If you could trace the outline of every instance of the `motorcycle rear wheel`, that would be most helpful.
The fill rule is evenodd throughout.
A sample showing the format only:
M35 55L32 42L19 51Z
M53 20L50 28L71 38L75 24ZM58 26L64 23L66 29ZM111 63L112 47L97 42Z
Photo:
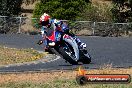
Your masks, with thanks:
M80 62L82 62L84 64L89 64L91 61L91 57L87 52L88 57L87 55L86 57L82 51L80 51Z

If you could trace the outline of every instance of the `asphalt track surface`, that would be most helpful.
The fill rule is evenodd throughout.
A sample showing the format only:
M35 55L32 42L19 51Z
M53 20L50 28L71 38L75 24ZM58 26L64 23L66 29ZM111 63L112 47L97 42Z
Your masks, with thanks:
M81 36L80 39L87 44L87 49L92 58L92 62L90 64L86 64L82 66L86 68L84 69L94 69L102 67L106 65L111 65L112 67L121 68L125 68L132 67L132 37L97 37ZM72 70L76 69L79 65L71 65L61 58L59 58L59 59L45 63L41 63L41 62L34 64L35 63L29 64L23 64L25 65L16 66L0 67L0 72L15 72L32 71L43 71L60 70ZM35 49L39 51L43 51L43 45L40 46L36 44L39 39L41 38L40 35L24 35L20 34L12 35L6 35L0 34L0 45L4 45L8 47L19 48L31 48Z

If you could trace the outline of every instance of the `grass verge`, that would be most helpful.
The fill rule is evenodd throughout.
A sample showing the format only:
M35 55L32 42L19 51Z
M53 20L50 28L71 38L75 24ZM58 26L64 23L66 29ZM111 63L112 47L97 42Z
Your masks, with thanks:
M82 86L78 85L75 79L78 72L76 71L62 71L60 72L56 72L42 73L44 72L38 73L28 73L4 74L0 74L0 88L35 88L132 88L132 82L129 84L89 84ZM21 49L9 48L2 46L0 46L0 65L12 64L16 63L20 63L32 61L37 60L45 56L47 54L45 53L39 53L35 50L31 49ZM126 69L119 69L111 68L111 65L107 65L97 70L87 70L86 74L130 74L132 77L132 68Z
M13 64L17 63L21 63L33 61L43 58L46 54L47 53L40 53L33 49L23 49L9 48L4 46L0 46L0 66L5 65Z
M42 73L44 72L38 73L27 73L11 74L0 74L0 87L4 88L2 87L8 88L6 87L13 88L132 88L132 82L129 84L87 84L82 86L78 85L75 79L78 72L79 71L62 71L58 72L52 72ZM87 74L130 74L132 77L132 68L126 69L120 69L112 68L110 69L109 69L87 70Z

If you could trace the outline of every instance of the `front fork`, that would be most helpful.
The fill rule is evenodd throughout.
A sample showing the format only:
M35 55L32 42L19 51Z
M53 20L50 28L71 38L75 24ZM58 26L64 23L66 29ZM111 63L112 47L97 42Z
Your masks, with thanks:
M75 61L79 61L79 49L76 41L75 40L75 39L68 35L64 35L63 38L63 40L70 44L73 48L75 55L76 58L75 59L74 57Z

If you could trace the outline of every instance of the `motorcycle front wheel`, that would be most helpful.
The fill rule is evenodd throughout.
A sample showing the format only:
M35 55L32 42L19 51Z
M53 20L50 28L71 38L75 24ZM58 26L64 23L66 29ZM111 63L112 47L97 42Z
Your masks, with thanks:
M80 51L80 62L82 62L84 64L89 64L91 61L91 57L88 52L86 53L85 53L82 51Z
M77 65L79 63L72 58L76 58L72 55L72 51L71 53L70 50L65 49L65 47L61 46L60 48L59 46L59 51L60 53L66 61L73 65ZM68 49L69 49L69 48L68 47Z

